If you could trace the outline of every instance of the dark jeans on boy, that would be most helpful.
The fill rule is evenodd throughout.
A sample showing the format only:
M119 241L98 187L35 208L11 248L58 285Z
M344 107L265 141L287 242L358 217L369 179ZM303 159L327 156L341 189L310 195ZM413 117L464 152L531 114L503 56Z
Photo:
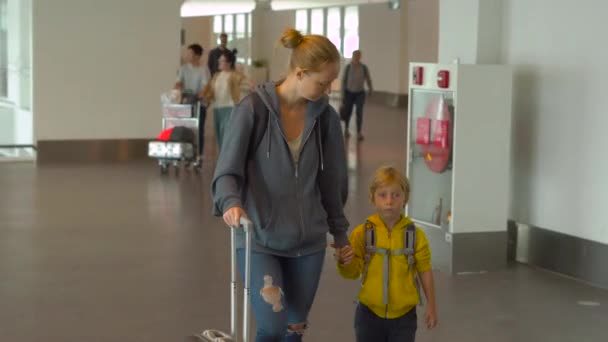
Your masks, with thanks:
M355 330L357 342L414 342L417 328L417 319L416 308L402 316L394 319L387 319L379 317L367 307L362 304L358 304L355 315Z

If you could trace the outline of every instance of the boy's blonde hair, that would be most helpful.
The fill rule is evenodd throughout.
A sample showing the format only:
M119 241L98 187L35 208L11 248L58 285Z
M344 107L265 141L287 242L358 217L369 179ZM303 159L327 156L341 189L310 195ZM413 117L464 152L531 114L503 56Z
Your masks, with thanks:
M403 174L395 168L391 166L385 166L377 169L374 174L369 187L369 198L372 203L374 203L374 195L377 189L380 187L396 184L400 186L400 187L404 193L405 200L405 204L407 204L409 200L410 192L410 185L408 180Z

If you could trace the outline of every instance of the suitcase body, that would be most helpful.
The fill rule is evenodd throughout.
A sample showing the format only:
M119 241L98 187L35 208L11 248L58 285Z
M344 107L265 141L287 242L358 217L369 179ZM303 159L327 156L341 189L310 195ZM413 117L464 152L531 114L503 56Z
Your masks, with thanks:
M193 335L187 337L186 342L239 342L238 315L238 300L237 277L236 235L236 229L244 229L246 237L245 252L245 275L243 293L243 322L242 337L241 341L245 342L249 342L250 330L250 305L249 301L250 297L251 250L253 229L253 223L248 219L242 217L240 221L240 228L231 227L231 280L230 284L231 290L231 323L230 334L224 332L216 329L209 329L205 330L201 333Z

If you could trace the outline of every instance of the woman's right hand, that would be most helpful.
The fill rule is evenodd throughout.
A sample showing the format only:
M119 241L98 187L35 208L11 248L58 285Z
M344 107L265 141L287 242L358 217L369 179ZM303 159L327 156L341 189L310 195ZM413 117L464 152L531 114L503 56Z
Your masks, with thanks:
M334 257L339 264L343 266L347 266L347 265L351 264L354 258L354 251L351 245L348 245L341 248L337 248L334 244L331 244L331 247L335 248Z
M238 206L235 206L225 211L223 215L224 222L230 227L239 227L240 223L240 218L243 217L247 217L247 215L243 208Z

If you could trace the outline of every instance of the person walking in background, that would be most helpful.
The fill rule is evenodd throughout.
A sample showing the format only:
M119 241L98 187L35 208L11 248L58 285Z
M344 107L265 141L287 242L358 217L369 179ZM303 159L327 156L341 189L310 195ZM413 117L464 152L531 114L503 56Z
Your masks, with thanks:
M220 56L223 52L229 51L227 47L227 41L228 37L226 33L220 33L220 45L213 49L209 52L208 63L208 67L212 77L220 70L218 61ZM234 55L237 51L232 51Z
M203 90L209 81L210 77L209 71L206 66L201 63L201 58L204 50L200 44L190 44L187 49L184 56L185 63L179 68L177 80L175 85L175 89L179 89L182 93L182 99L189 103L199 103L198 147L198 162L202 161L202 157L204 146L204 128L207 108L201 100L203 96Z
M221 148L227 125L233 109L250 90L250 84L244 74L235 69L236 56L228 50L220 51L218 59L219 70L213 77L203 92L204 97L208 104L213 104L214 122L214 128L219 148Z
M369 70L367 66L361 62L362 53L359 49L353 52L351 63L346 66L344 71L342 80L343 102L341 109L342 113L340 113L345 122L345 137L350 137L349 126L352 114L353 106L356 106L357 128L357 134L359 142L364 139L362 132L363 116L363 107L365 103L366 96L364 86L366 82L370 96L373 91L372 81Z

